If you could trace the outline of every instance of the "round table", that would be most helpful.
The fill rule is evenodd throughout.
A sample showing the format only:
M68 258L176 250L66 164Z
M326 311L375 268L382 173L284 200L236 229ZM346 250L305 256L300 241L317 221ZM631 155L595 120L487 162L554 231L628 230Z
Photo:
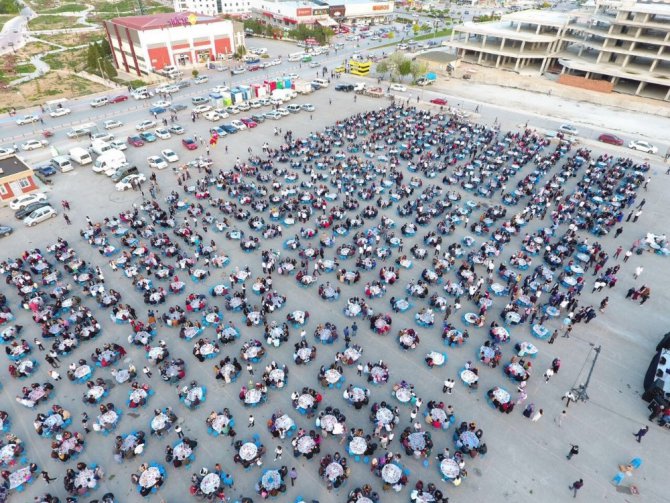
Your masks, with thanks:
M402 469L398 466L394 464L387 464L382 468L381 473L382 479L386 482L390 484L394 484L398 482L402 475Z
M510 400L510 394L506 390L499 388L495 390L494 389L493 396L499 403L504 404L509 402Z
M312 395L308 394L302 394L298 399L298 406L303 409L310 409L314 404L315 399Z
M209 473L204 476L200 483L200 490L205 494L210 494L214 492L220 487L221 479L219 475L215 473Z
M364 437L354 437L349 444L349 449L352 453L356 455L360 455L364 454L367 449L367 443Z
M338 462L333 462L326 466L325 473L326 477L331 481L333 481L344 474L344 469Z
M395 395L396 399L402 403L406 403L410 401L412 397L412 394L410 389L409 388L401 387L402 388L398 388L395 392Z
M463 382L469 385L474 383L478 381L478 376L472 371L468 369L464 369L460 374L460 376Z
M312 452L312 451L316 445L315 441L310 435L305 435L297 439L297 447L298 451L304 454L308 454Z
M389 424L394 420L394 415L392 411L387 408L383 407L378 409L375 415L376 419L380 424L385 425Z
M146 488L152 488L159 481L161 477L160 470L156 467L151 466L147 469L141 473L139 480L139 486Z
M247 442L240 447L239 452L240 458L246 461L251 461L257 456L258 452L258 448L255 444L251 442Z
M478 438L473 431L465 431L458 437L462 445L469 450L478 448L480 443Z
M440 471L446 478L453 479L457 477L460 473L460 469L458 463L454 459L448 458L444 458L440 464Z
M278 489L281 485L282 480L279 471L275 470L269 470L264 473L261 479L261 483L264 488L268 490Z

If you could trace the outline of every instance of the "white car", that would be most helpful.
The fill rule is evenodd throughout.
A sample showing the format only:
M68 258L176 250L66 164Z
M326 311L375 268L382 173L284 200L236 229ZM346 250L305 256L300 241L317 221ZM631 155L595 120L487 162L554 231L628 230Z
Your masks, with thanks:
M280 65L282 62L280 58L276 58L274 59L267 62L267 63L269 66L273 66Z
M118 150L125 151L128 147L126 141L120 139L116 139L114 140L113 140L109 143L112 148Z
M71 113L71 109L63 107L59 107L61 108L57 108L49 113L49 115L53 118L59 117L67 115Z
M244 102L243 102L236 105L239 110L242 111L249 111L251 107L250 106L248 103Z
M271 102L270 98L259 98L258 101L259 102L261 106L266 106L270 104Z
M657 147L650 144L649 142L641 140L631 141L629 144L629 148L642 152L647 153L655 154L659 151Z
M205 75L199 75L199 76L194 78L193 81L194 84L199 84L208 82L208 77Z
M232 105L226 107L226 111L230 114L236 114L240 113L240 109L236 106Z
M320 66L320 63L316 61L311 61L308 66L311 68L316 68Z
M172 136L170 132L167 128L157 128L154 133L159 138L163 140L169 139Z
M573 125L569 124L563 124L559 127L559 131L560 131L565 134L575 136L579 134L579 132Z
M167 108L171 106L171 101L161 100L151 103L151 107L163 108Z
M291 113L286 108L280 107L276 109L276 112L280 114L282 116L287 116Z
M112 119L103 122L103 127L108 130L111 129L117 128L122 126L124 124L120 121Z
M406 92L407 90L406 86L396 83L394 83L390 85L390 90L395 91L402 92Z
M160 169L164 169L168 167L166 160L161 157L157 156L151 156L147 158L147 161L150 168Z
M310 104L302 104L301 108L302 108L303 111L311 112L315 111L315 109L314 105Z
M199 114L211 111L213 106L209 105L199 105L195 107L194 106L193 111L194 113Z
M14 199L10 203L10 208L15 211L21 209L22 209L30 204L37 202L44 201L48 198L44 193L38 192L29 194L20 196Z
M156 126L157 124L155 121L151 120L146 120L139 123L134 128L138 131L145 131L152 128Z
M230 126L231 125L234 127L239 131L241 131L247 129L247 127L244 123L239 120L234 120L230 122Z
M34 123L39 121L39 117L36 115L26 115L16 120L17 125L24 125Z
M254 109L260 108L262 105L263 104L259 101L261 100L252 100L249 102L249 106Z
M297 104L291 104L286 107L286 109L291 113L297 113L301 111L302 109L301 105Z
M299 75L294 73L291 73L287 75L287 78L291 80L295 80L299 79Z
M207 120L215 122L215 121L219 121L221 117L220 116L216 111L209 111L202 115Z
M218 115L220 119L224 119L229 117L229 113L223 108L218 108L214 110Z
M51 218L55 218L57 216L57 212L50 206L45 206L34 211L28 216L23 220L26 225L31 227L39 223Z
M276 111L271 111L264 114L264 115L266 119L278 120L282 118L282 115Z
M211 87L211 92L214 93L218 94L223 93L230 91L229 87L220 85L221 86L216 86L212 88Z
M10 147L5 147L7 148L0 148L0 160L3 159L10 157L16 153L15 149Z
M170 94L178 92L180 90L179 86L175 85L169 85L165 87L165 92Z
M180 135L185 133L185 131L183 127L178 124L174 124L169 127L169 130L171 133Z
M21 149L25 151L28 151L37 149L42 148L48 145L48 141L46 140L29 140L21 144Z
M162 157L168 162L172 163L173 162L177 162L179 161L179 157L173 150L169 149L165 149L161 151L161 153Z
M90 136L91 142L95 142L96 140L106 142L110 141L114 139L114 135L110 133L102 132L97 132L99 133L94 133Z
M132 188L132 184L135 179L141 183L146 182L146 177L142 174L132 174L134 175L129 175L123 178L121 181L117 182L115 186L117 191L124 191Z

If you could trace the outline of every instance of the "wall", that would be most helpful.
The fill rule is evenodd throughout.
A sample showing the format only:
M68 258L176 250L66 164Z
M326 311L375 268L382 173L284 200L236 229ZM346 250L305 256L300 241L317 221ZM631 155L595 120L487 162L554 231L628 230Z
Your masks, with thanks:
M12 188L10 182L0 182L0 185L4 187L4 191L0 191L0 200L5 201L9 201L22 194L26 194L38 189L32 177L29 175L12 181L15 186L18 186L19 179L28 181L29 185L23 188L20 193L16 193Z
M609 93L613 92L613 85L610 81L587 79L583 77L564 74L560 74L558 81L559 83L565 85L598 92Z

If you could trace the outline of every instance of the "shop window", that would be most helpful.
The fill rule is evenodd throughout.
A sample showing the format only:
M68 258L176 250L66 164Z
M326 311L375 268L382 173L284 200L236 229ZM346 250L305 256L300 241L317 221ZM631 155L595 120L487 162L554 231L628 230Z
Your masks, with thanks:
M29 179L25 178L18 181L20 187L23 189L27 188L31 186Z

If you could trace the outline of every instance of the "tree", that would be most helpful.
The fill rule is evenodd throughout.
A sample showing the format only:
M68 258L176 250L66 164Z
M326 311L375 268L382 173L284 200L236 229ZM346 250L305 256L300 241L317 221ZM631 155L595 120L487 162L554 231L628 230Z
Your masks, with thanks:
M195 69L191 72L193 77L193 78L197 78L199 74L199 71L196 69Z
M376 72L383 75L389 72L389 66L387 62L385 61L380 61L376 66Z
M112 51L109 43L107 39L108 38L103 38L100 42L99 48L100 50L100 54L105 57L111 56L112 55Z
M86 63L87 70L95 73L99 73L98 58L100 58L99 47L95 42L91 42L88 47Z
M413 81L415 81L420 77L427 73L428 67L426 63L417 61L412 61L410 67L410 72L412 76Z
M416 23L412 25L412 30L415 36L419 33L420 29L418 23Z
M398 69L398 73L399 73L401 77L405 77L411 73L412 62L408 59L406 59L399 65Z
M116 69L109 58L104 58L101 62L102 68L104 73L106 74L103 76L110 80L114 79L118 74Z

